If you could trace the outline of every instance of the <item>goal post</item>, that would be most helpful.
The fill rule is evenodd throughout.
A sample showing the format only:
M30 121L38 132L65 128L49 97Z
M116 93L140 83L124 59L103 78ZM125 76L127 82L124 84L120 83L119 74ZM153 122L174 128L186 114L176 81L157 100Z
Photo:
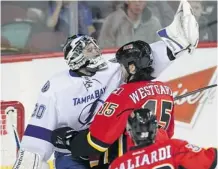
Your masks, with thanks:
M24 107L21 102L15 101L1 101L1 105L0 124L0 169L11 169L16 159L17 152L18 146L15 136L14 131L12 125L16 128L17 135L18 133L19 140L21 140L24 133L25 119L25 112Z

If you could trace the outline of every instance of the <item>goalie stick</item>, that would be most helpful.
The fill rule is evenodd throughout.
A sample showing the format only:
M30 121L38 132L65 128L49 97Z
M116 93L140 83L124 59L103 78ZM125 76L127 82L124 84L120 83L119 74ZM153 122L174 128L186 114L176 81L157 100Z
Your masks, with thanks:
M9 123L12 127L15 139L18 151L20 148L20 142L19 135L18 134L15 126L12 122L12 114L10 114L15 112L13 111L15 111L13 107L9 107L5 110L7 117L8 115L8 121Z
M217 84L213 84L213 85L208 86L195 90L184 94L179 96L174 97L174 101L178 100L183 98L194 94L202 91L208 89L212 88L217 86Z

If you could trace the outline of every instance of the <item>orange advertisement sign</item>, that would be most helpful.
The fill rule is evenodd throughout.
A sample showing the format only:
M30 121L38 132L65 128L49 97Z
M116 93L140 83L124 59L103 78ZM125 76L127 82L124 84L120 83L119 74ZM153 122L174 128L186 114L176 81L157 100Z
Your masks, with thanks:
M208 89L183 98L175 101L175 120L184 123L188 125L193 125L196 119L196 118L200 112L202 107L207 99L213 97L216 93L214 92L215 88L211 89ZM178 78L167 82L167 83L171 88L173 91L173 97L178 96L195 90L204 87L208 86L208 85L216 83L216 75L215 70L216 72L216 67L212 67L212 68L207 69L184 76Z

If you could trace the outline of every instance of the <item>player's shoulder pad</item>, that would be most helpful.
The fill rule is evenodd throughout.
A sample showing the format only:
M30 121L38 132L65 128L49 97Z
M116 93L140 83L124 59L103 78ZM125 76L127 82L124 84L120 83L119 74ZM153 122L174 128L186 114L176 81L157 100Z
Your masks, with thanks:
M174 138L169 140L171 141L169 142L171 142L173 146L178 147L182 147L188 144L188 141L182 139L178 139Z
M113 91L112 94L119 96L123 94L124 94L124 92L128 85L126 84L122 84L122 85Z
M42 86L40 90L40 95L48 97L52 95L53 95L54 91L55 92L53 83L52 79L50 79L46 81Z
M48 93L57 92L61 90L66 87L67 83L68 84L67 80L69 75L68 72L65 71L63 72L64 71L60 72L54 75L48 80L44 83L41 89L41 93L47 95Z
M118 96L121 95L122 91L123 93L124 88L121 87L116 89L111 93Z
M50 81L48 80L43 86L41 89L41 92L44 93L48 91L50 87Z

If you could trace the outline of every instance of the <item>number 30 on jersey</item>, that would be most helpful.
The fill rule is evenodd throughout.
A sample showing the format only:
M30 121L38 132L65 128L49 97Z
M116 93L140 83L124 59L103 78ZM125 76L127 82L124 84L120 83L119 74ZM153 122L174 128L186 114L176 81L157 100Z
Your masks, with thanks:
M38 105L40 104L36 103L32 116L32 117L36 117L37 119L41 119L43 116L46 109L46 106L42 104Z

